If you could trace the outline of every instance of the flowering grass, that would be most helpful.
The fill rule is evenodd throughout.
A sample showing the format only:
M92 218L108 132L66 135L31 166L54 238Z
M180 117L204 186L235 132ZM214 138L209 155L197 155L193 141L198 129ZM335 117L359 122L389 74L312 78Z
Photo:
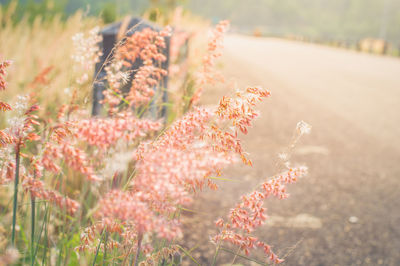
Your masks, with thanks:
M1 112L6 118L0 133L0 172L1 194L6 200L1 203L1 239L9 239L1 242L0 264L63 265L93 265L104 264L141 265L178 265L176 258L183 254L198 264L197 259L175 242L183 235L179 211L192 203L194 194L206 189L219 189L211 177L220 176L225 167L241 161L245 165L252 165L251 159L243 148L240 137L248 132L258 115L257 105L270 96L270 91L257 87L244 88L223 97L216 108L205 108L198 105L204 85L217 85L223 81L215 66L221 50L223 37L229 26L228 21L221 21L211 32L201 65L195 73L195 90L183 90L179 114L171 123L154 116L152 105L161 108L164 103L156 100L155 87L162 86L162 77L170 73L160 67L164 61L165 37L175 34L168 27L159 32L146 29L122 40L115 46L115 55L103 65L107 73L105 80L99 80L91 74L100 54L98 28L71 36L72 47L70 64L50 66L39 73L27 86L30 94L17 96L16 100L0 102ZM281 157L283 172L267 180L252 192L242 197L240 203L231 210L227 220L221 219L216 222L216 235L211 236L216 248L215 256L209 260L215 265L222 242L230 243L248 256L253 249L260 248L266 253L265 263L282 263L266 242L252 235L253 230L262 225L267 218L263 203L270 195L283 199L287 197L286 184L293 183L306 174L306 167L290 167L289 154L301 136L310 132L310 127L302 121L297 126L295 135L287 151ZM40 87L57 86L47 74L53 69L63 68L71 74L68 79L69 89L56 106L41 103ZM107 85L102 102L105 116L91 117L85 95L80 90L86 91L94 82L103 82ZM9 90L7 71L12 65L12 61L1 61L0 66L0 93ZM144 63L132 73L129 67L139 59ZM184 42L175 40L173 44L178 45Z

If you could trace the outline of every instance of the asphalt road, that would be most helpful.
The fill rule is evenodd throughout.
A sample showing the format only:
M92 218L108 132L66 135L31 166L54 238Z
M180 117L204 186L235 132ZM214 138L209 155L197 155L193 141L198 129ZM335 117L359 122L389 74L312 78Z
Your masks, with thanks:
M236 166L225 171L225 176L238 181L219 181L221 189L217 192L207 192L199 195L195 205L190 207L198 213L185 213L186 231L184 245L188 248L194 248L192 255L205 265L209 264L214 248L209 242L209 236L217 231L212 223L218 216L226 216L242 194L247 193L265 178L273 174L276 155L288 144L297 122L303 120L313 126L312 133L302 139L293 155L292 163L305 163L309 168L308 177L289 187L290 198L286 200L268 200L267 205L270 218L269 223L256 232L257 236L268 242L279 255L286 258L285 265L400 265L400 59L384 57L316 45L275 39L246 37L231 35L226 38L222 67L227 80L225 85L207 90L204 95L203 104L216 104L220 97L236 86L260 85L272 91L272 97L260 105L261 115L248 135L244 137L244 144L254 163L253 167ZM233 256L225 252L219 257L218 265L232 262ZM239 258L234 262L243 265L255 264ZM253 258L263 259L262 254L254 253Z

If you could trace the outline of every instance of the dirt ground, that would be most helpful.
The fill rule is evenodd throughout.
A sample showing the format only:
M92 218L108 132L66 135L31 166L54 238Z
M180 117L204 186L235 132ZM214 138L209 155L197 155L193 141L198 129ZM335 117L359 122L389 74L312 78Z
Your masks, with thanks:
M400 265L400 59L371 55L310 44L265 38L257 38L232 35L226 38L223 61L223 71L230 87L260 85L272 91L272 96L260 105L261 115L248 135L244 137L244 144L254 163L253 167L236 166L226 170L224 176L236 181L219 181L220 190L216 192L206 192L198 196L195 205L190 207L197 213L185 213L185 238L183 244L188 249L194 248L192 255L204 265L209 265L215 248L209 241L209 236L217 232L213 223L217 217L225 217L239 199L240 195L250 191L265 178L274 174L274 164L277 155L289 142L297 122L303 120L313 125L312 133L303 138L293 155L292 162L306 164L309 168L309 176L289 187L290 198L286 200L268 200L267 207L270 218L268 223L255 234L273 246L273 250L286 259L284 265ZM221 96L229 93L226 85L205 92L203 104L216 104ZM222 251L217 265L231 264L233 256ZM238 258L234 263L241 265L256 265L252 262ZM263 255L256 252L253 257L263 261ZM192 263L185 259L186 265Z

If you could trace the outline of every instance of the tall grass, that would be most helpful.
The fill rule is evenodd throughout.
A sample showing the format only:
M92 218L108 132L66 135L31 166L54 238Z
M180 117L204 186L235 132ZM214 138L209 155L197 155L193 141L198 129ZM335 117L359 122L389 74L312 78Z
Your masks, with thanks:
M95 26L102 26L101 20L97 18L84 16L83 12L78 12L63 22L60 16L56 16L53 20L47 21L39 16L31 24L26 17L16 24L12 23L11 17L13 16L12 9L8 12L0 14L0 56L13 61L13 65L9 70L8 81L10 85L8 90L4 92L3 97L10 100L19 94L28 94L34 92L37 98L42 104L43 112L50 112L54 113L56 109L64 103L65 95L65 89L74 85L71 82L76 74L72 70L73 63L71 57L73 50L71 39L78 32L87 31ZM91 86L88 84L79 88L79 93L82 100L89 101L91 96ZM49 72L43 77L49 81L36 86L33 83L36 77L48 68Z
M175 243L181 237L180 210L192 202L194 193L206 188L217 189L212 177L220 175L222 170L239 159L246 165L252 165L251 160L242 147L240 136L247 133L258 114L255 105L271 95L267 90L256 87L245 88L222 98L214 110L197 106L204 86L217 84L221 79L216 67L224 34L229 24L226 20L218 24L211 32L205 51L191 56L187 65L179 67L178 75L170 76L176 88L168 88L172 99L167 103L156 102L153 89L166 73L159 66L165 59L161 52L165 47L165 38L172 32L167 28L159 32L145 30L119 42L115 48L115 56L104 65L107 75L104 105L106 116L90 118L91 94L93 79L93 66L99 56L97 32L93 27L101 25L98 19L85 17L79 12L63 23L57 16L50 23L37 18L31 26L26 19L14 25L10 22L11 13L1 14L0 49L2 56L13 61L13 66L0 65L0 77L7 79L8 85L1 89L2 103L9 102L13 110L1 109L2 121L0 140L0 228L5 229L2 235L12 241L0 241L0 264L47 265L175 265L180 263L176 258L182 251L193 263L200 264L187 250ZM284 174L275 176L248 195L234 208L226 221L220 220L216 224L222 230L212 238L217 248L212 264L216 263L222 243L227 242L235 246L235 257L246 257L256 246L262 248L273 264L281 262L266 243L251 235L253 230L265 222L263 200L270 196L285 198L285 184L294 182L306 172L301 168L291 169L286 156L283 163ZM171 114L167 122L153 117L152 104L167 105ZM134 79L126 84L128 76L132 74L126 67L140 58L144 63L134 74ZM310 128L302 122L297 128L296 140ZM81 45L78 50L72 44L72 39ZM81 83L81 77L87 74L89 79ZM128 85L128 92L122 89L124 85Z

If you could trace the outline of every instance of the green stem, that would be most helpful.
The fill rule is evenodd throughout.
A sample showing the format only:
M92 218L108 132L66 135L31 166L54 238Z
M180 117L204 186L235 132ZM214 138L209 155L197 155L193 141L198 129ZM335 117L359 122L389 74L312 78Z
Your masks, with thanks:
M141 233L139 233L138 238L137 251L136 253L134 266L138 266L139 262L139 258L141 247L142 240L143 238L143 234Z
M108 236L108 232L106 231L105 239L104 243L104 247L103 262L103 266L107 264L104 262L106 262L107 252L107 246Z
M18 192L19 175L20 155L20 142L18 142L16 146L16 163L15 178L14 195L13 208L12 227L12 235L11 240L12 246L15 246L15 239L16 219L17 210Z
M103 238L103 236L105 232L104 230L101 234L99 243L97 247L95 255L92 266L95 266L96 264L96 260L98 256L101 245Z
M217 244L219 245L217 245L215 253L213 259L212 266L214 266L216 262L217 257L219 252L220 247L220 243Z
M48 225L50 221L50 219L52 208L48 206L49 210L47 213L47 215L45 225L44 242L44 250L43 254L42 263L41 265L45 265L46 258L48 249L51 257L51 248L49 251L48 247L50 246L48 235L49 237L49 232Z
M35 230L35 209L36 211L35 204L35 198L32 194L31 197L31 265L33 266L34 264L35 259L34 256L34 246L35 240L34 242Z
M40 230L37 242L36 248L34 254L35 259L37 254L38 253L39 245L39 244L41 240L42 234L44 230L47 219L48 207L49 206L45 205L45 212L42 225Z

